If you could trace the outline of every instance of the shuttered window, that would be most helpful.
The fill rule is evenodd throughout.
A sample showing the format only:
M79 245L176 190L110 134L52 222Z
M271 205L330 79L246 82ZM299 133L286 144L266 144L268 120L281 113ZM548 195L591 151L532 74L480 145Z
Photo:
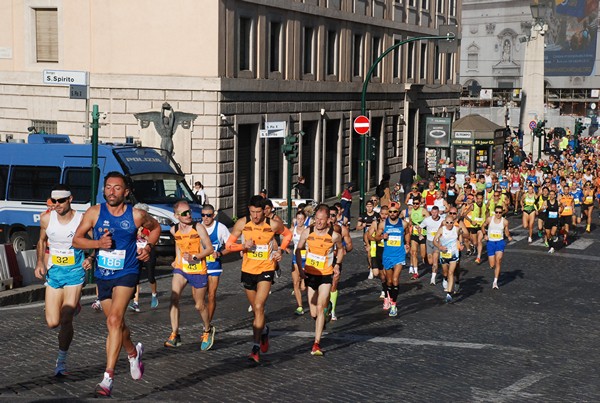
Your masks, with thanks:
M36 43L36 56L37 62L58 62L58 14L57 9L35 9Z

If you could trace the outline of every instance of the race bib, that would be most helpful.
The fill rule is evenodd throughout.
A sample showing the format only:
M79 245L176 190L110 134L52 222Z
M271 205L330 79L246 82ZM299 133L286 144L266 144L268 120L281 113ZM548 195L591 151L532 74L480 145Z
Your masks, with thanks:
M548 212L548 217L551 218L557 218L558 216L558 212L552 211L554 212Z
M440 252L440 256L445 259L449 259L452 258L453 255L452 252L448 251L446 252Z
M387 240L387 246L390 246L397 247L401 246L402 241L402 237L400 236L390 235Z
M455 196L455 192L453 190L449 190L448 192L448 196Z
M214 254L211 254L206 257L206 262L215 262L216 260L214 256L212 255Z
M317 255L313 253L309 252L308 251L306 258L306 266L310 266L314 268L319 270L323 270L325 267L326 256Z
M433 239L437 233L437 231L430 231L429 234Z
M377 244L375 242L371 242L370 245L370 256L372 257L376 256L376 254Z
M496 232L490 232L489 235L489 239L495 241L501 240L503 239L503 235L500 231L500 233Z
M255 245L255 250L251 252L252 251L247 251L247 256L249 259L258 260L265 260L269 259L269 245Z
M586 196L585 201L586 204L592 204L593 202L593 197L591 196Z
M191 274L206 274L205 266L203 265L201 261L199 261L195 263L190 263L185 259L182 258L182 270L184 273Z
M518 188L520 185L520 183L518 182L513 182L512 185L514 188Z
M574 200L575 205L576 204L580 204L580 199L576 198Z
M482 217L477 217L473 219L474 222L478 224L482 224L484 220L484 218Z
M51 258L52 265L59 266L69 266L75 264L75 257L73 249L65 249L67 250L62 249L50 248Z
M125 250L104 250L100 249L98 256L98 267L105 270L122 270L124 267L126 252Z

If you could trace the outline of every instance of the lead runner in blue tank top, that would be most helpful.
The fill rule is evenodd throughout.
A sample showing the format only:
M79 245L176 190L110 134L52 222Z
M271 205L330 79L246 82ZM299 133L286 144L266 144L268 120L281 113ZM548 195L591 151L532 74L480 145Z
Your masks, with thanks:
M114 371L121 348L124 347L128 354L131 375L134 380L141 379L144 369L141 359L144 348L141 343L134 345L130 338L130 331L124 320L125 312L137 285L139 274L139 261L147 261L150 256L150 251L158 240L161 229L157 221L143 210L136 209L125 203L130 191L128 178L118 172L109 172L104 179L104 197L107 202L90 207L84 215L73 237L73 247L81 249L95 249L96 267L95 273L98 291L98 297L107 320L108 333L106 345L107 361L103 379L95 388L96 395L110 396L112 391ZM143 248L137 249L136 240L137 229L142 226L150 231L147 245ZM86 238L86 234L93 229L93 239Z

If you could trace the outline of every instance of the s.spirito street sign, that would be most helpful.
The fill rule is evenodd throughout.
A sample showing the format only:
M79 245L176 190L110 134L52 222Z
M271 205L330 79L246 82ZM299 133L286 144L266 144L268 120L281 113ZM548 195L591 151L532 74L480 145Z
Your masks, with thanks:
M64 85L62 86L79 85L84 86L88 84L87 76L87 72L83 71L75 71L53 70L43 70L43 83L50 85Z
M286 135L286 128L287 126L286 121L279 121L275 122L265 122L265 129L260 131L260 138L284 138Z

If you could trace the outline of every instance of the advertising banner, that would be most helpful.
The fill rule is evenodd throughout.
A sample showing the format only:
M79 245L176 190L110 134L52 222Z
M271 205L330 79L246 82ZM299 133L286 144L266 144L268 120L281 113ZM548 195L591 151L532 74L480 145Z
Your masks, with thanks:
M426 117L426 140L425 147L442 148L448 148L450 143L451 123L451 118L443 117Z

